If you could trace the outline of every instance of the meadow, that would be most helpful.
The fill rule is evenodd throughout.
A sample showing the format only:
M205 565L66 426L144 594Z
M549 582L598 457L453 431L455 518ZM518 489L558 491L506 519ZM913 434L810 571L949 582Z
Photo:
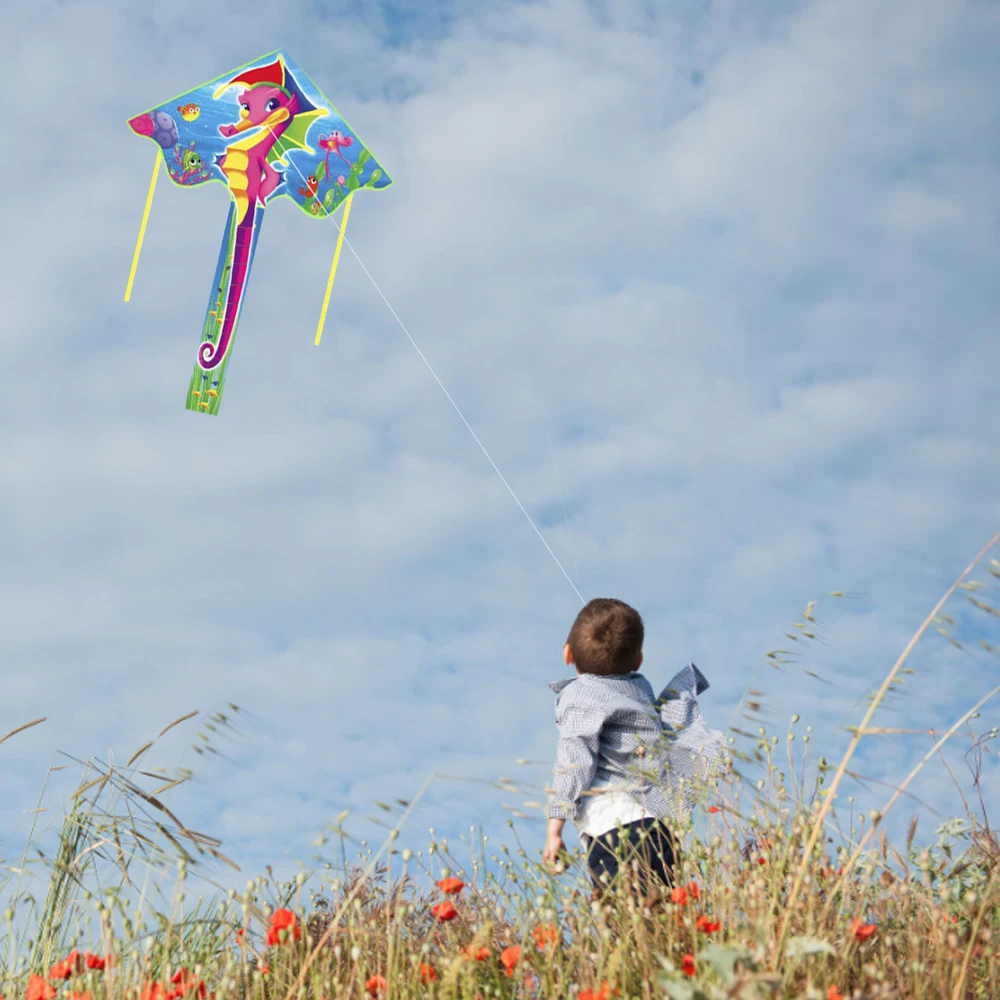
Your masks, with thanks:
M377 852L366 846L348 864L343 812L331 828L339 841L341 863L320 865L283 883L268 872L247 881L243 893L217 888L212 867L236 866L216 839L188 828L163 798L191 776L144 769L143 759L159 738L191 717L178 718L120 767L91 760L61 824L57 850L50 858L30 839L18 863L3 860L0 875L4 930L0 946L0 995L7 1000L208 1000L244 1000L539 997L584 1000L724 1000L903 998L923 1000L995 1000L1000 994L1000 843L990 826L979 778L999 730L973 728L1000 687L985 693L944 732L932 734L927 752L879 810L851 818L847 832L834 819L860 743L899 732L872 725L878 708L904 682L911 652L932 626L959 651L968 646L945 607L956 594L988 622L1000 616L988 595L1000 579L1000 562L988 557L1000 534L989 542L927 616L874 692L839 764L810 759L811 728L795 715L782 735L734 728L730 741L732 775L699 788L699 819L675 825L682 844L675 887L643 897L621 883L593 893L578 851L559 874L536 862L542 840L537 820L523 842L513 819L507 821L520 848L488 855L489 839L483 832L467 859L457 858L445 837L416 850L401 846L408 819L427 787L408 802ZM968 736L974 790L965 815L941 824L936 840L919 847L913 822L903 844L891 845L884 831L885 816L918 788L922 771L960 731ZM198 721L198 752L208 753L241 712L234 704ZM812 602L788 636L805 645L818 633ZM776 670L791 657L777 649L766 656ZM1 744L45 720L35 720L0 738ZM751 782L743 771L756 763L766 777ZM980 637L978 647L993 656L1000 650ZM753 689L743 718L753 718ZM971 578L980 567L988 582Z

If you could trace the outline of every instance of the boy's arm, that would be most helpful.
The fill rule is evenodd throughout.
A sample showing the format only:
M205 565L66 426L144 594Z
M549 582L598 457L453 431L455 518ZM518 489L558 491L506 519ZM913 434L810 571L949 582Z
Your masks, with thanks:
M599 737L604 718L599 706L578 699L570 700L563 696L557 705L556 718L559 734L553 780L553 793L548 806L549 820L575 819L579 811L581 794L591 785L597 768Z
M684 789L685 808L691 808L695 799L695 786L703 781L724 775L727 764L724 733L708 728L700 710L698 696L710 687L709 682L694 664L689 664L676 674L661 694L657 702L667 741L667 760L671 778L682 778L688 783Z

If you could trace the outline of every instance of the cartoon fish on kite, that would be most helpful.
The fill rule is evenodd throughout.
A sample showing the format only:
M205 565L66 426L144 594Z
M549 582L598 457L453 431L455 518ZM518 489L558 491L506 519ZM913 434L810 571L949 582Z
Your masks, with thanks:
M174 183L188 188L214 179L227 185L231 198L227 228L222 244L196 361L188 389L186 409L217 414L233 342L265 210L274 198L289 196L309 217L328 218L343 204L344 212L315 340L319 344L353 194L358 188L385 188L392 181L340 115L283 50L278 50L129 120L132 131L153 140L159 146L125 297L128 302L162 156ZM347 176L329 177L330 153L347 165ZM179 124L170 113L172 108L182 116Z

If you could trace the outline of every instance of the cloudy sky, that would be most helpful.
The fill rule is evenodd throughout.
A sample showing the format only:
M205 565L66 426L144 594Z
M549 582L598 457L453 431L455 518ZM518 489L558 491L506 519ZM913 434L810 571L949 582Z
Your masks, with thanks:
M55 752L122 761L176 716L236 703L247 712L224 760L206 761L185 749L195 730L178 726L146 763L195 768L196 780L167 797L190 825L217 836L245 871L293 871L319 831L346 807L352 834L376 838L376 799L412 798L429 773L529 781L515 796L474 781L436 780L399 844L415 848L481 824L494 842L511 842L505 806L539 798L555 751L551 681L566 675L560 649L583 597L619 596L645 616L647 675L657 689L690 660L713 682L702 706L711 724L725 729L753 683L769 730L781 736L793 711L814 727L813 751L836 760L874 688L936 600L1000 525L998 274L1000 5L990 1L636 2L245 3L181 0L168 4L39 1L4 11L10 66L0 204L0 661L0 733L43 714L49 720L0 747L0 857L14 859ZM257 253L221 415L201 418L182 407L228 206L225 189L158 186L131 302L122 300L154 153L125 126L130 116L277 47L287 48L370 146L396 183L358 196L321 348L312 343L337 230L274 202ZM997 682L998 658L957 652L931 631L902 690L876 721L899 728L947 727ZM973 794L965 736L926 770L895 818L898 832L918 807L924 836ZM914 733L866 743L854 764L876 784L850 786L860 807L879 806L931 744ZM814 598L823 630L784 673L758 667ZM80 770L54 776L40 823L54 823ZM987 618L956 605L966 635L1000 641ZM442 384L551 548L547 550L442 389ZM981 789L1000 819L995 747ZM517 826L536 858L544 828L535 818ZM994 703L973 726L979 733L1000 716Z

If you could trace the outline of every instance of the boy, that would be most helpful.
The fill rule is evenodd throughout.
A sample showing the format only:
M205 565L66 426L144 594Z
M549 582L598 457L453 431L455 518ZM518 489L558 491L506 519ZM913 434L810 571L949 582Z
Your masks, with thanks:
M549 684L556 695L556 718L559 734L553 792L548 809L548 828L543 860L553 865L564 846L561 833L567 818L573 819L587 854L596 897L618 873L618 843L641 854L659 883L672 886L675 847L670 829L662 820L692 806L691 782L708 774L722 762L723 733L708 729L700 715L696 697L710 686L693 663L678 673L655 701L649 681L638 672L643 660L644 625L638 611L616 599L594 599L579 612L564 647L564 663L576 666L577 677ZM639 887L645 896L651 890L644 872L639 873ZM686 780L680 794L678 778Z

